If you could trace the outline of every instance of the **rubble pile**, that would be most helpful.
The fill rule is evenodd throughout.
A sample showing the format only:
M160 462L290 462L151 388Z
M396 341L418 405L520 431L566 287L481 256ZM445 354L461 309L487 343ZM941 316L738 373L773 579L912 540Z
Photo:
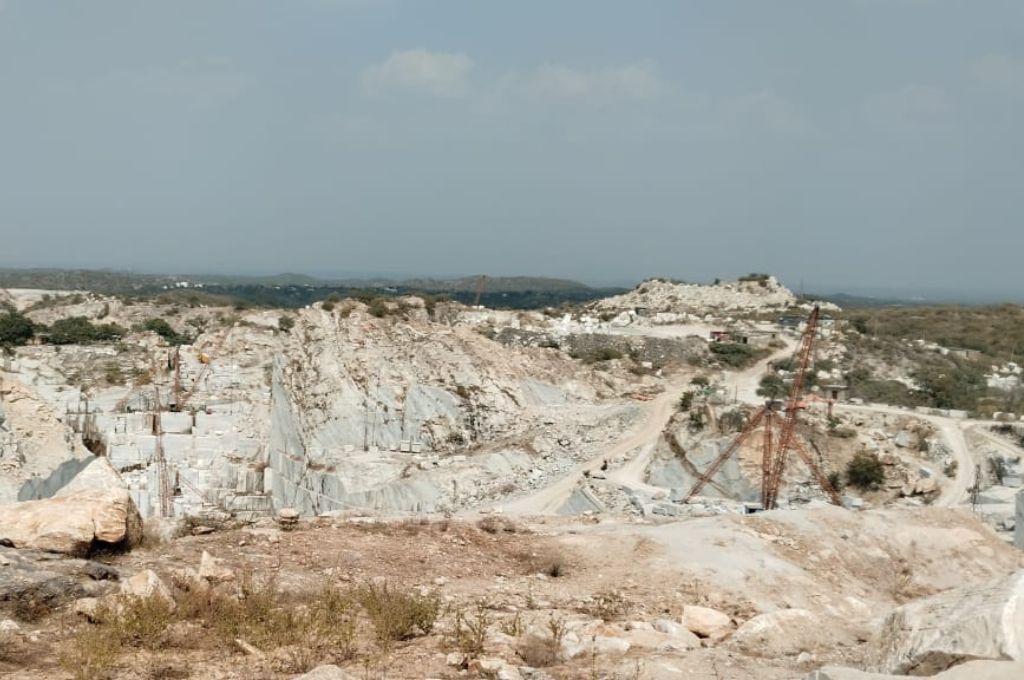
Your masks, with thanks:
M780 311L797 305L797 297L773 277L761 279L720 283L713 285L686 284L657 279L647 280L628 293L600 300L593 304L596 310L619 311L641 308L650 313L686 314L687 313Z

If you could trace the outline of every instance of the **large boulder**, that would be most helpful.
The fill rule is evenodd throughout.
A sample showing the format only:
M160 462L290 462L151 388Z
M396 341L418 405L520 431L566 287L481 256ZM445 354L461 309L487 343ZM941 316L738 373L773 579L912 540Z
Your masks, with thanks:
M700 637L718 640L728 636L732 631L732 621L729 615L711 608L692 605L686 605L681 616L681 625Z
M871 642L866 657L871 668L885 673L920 675L933 675L968 660L981 659L1024 661L1024 569L1008 577L1003 577L978 585L967 586L909 603L894 610L886 619L881 629Z
M981 660L967 662L934 676L932 680L1019 680L1024 677L1024 664L1010 661L988 661ZM853 669L829 666L822 668L804 676L802 680L900 680L907 677L867 672Z
M838 626L822 621L816 614L804 609L784 609L756 616L743 623L735 632L730 640L732 644L748 655L775 658L786 656L796 656L803 652L815 652L834 648L838 641Z
M128 487L106 457L98 457L51 498L0 505L0 539L17 548L28 548L72 555L85 555L96 545L131 547L139 543L142 536L142 520L130 496Z

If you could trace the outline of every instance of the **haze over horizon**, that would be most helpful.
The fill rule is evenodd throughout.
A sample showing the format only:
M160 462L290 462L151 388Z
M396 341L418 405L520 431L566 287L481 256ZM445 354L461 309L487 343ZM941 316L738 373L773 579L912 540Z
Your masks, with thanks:
M1017 270L1024 241L1024 133L1024 4L1007 0L858 0L633 4L576 0L554 3L416 3L409 0L231 0L167 3L0 0L0 266L134 269L155 272L257 274L291 271L326 276L375 271L396 276L489 274L551 276L601 283L633 281L655 275L702 281L763 270L810 289L995 291L1024 297Z

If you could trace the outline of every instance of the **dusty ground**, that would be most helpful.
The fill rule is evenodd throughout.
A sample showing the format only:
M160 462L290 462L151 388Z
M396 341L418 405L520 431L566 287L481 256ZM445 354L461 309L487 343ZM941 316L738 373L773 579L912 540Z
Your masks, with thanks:
M820 624L820 631L797 631L759 642L757 650L729 639L692 649L648 649L635 642L626 653L587 652L568 662L558 661L525 677L792 679L825 663L858 664L861 649L881 617L898 603L1007 572L1022 564L1021 557L965 512L930 509L851 513L833 507L748 517L726 516L654 525L550 519L530 523L494 518L477 523L441 519L391 522L323 518L301 522L296 530L284 532L272 525L228 529L206 535L188 536L127 554L97 557L127 577L148 568L173 584L176 570L198 566L203 550L221 559L241 583L253 579L273 583L295 607L328 584L342 590L384 581L404 591L440 597L442 613L431 633L382 648L367 621L360 619L353 658L340 659L333 650L268 645L257 654L246 654L234 645L214 644L204 627L190 624L152 651L123 649L110 678L291 678L310 665L338 661L359 678L436 678L489 677L449 663L459 646L453 635L455 612L484 612L488 624L483 656L500 658L515 666L525 666L523 647L531 632L543 638L552 620L569 624L603 618L605 635L630 639L629 621L677 620L686 605L717 608L740 624L758 614L790 608L808 609ZM72 678L76 639L96 628L65 608L35 623L22 623L15 645L0 655L0 673L9 678Z

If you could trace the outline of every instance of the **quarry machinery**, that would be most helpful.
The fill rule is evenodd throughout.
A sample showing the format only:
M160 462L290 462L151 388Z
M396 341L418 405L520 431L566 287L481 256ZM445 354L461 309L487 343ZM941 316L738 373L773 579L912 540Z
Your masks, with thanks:
M474 299L473 306L476 307L480 305L481 297L485 287L487 277L484 275L479 275L476 283Z
M822 468L796 435L796 428L802 404L801 400L806 378L813 356L814 343L817 334L820 311L817 305L809 315L796 357L796 371L782 415L776 412L770 401L756 411L736 438L719 454L699 477L683 501L688 502L704 488L759 427L763 429L761 485L761 502L764 509L769 510L777 507L778 494L790 449L794 451L810 470L816 481L832 503L840 505L842 500Z
M173 487L163 445L163 431L161 417L162 406L158 387L154 386L155 399L152 426L152 433L154 437L154 459L157 469L159 501L159 511L161 517L173 517Z

